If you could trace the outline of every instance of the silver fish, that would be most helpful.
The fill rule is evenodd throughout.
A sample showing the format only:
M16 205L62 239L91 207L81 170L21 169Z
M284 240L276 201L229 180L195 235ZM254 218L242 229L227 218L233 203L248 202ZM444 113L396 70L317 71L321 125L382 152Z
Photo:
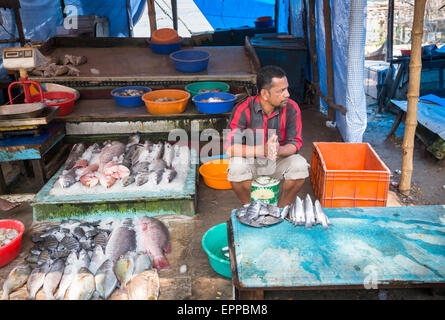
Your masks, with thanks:
M26 298L29 300L35 300L36 295L38 291L43 285L45 277L47 273L50 269L50 263L46 263L40 267L33 269L33 270L30 275L27 282L27 287L29 294L30 295Z
M136 184L137 186L141 186L147 183L150 179L150 174L146 173L139 173L136 177Z
M95 290L95 279L93 274L86 268L82 267L79 270L68 289L67 296L68 300L89 300L92 296Z
M314 205L315 209L315 215L317 222L318 223L322 224L322 225L324 229L328 229L329 227L329 221L326 216L319 201L320 200L316 200Z
M127 149L131 146L139 143L140 141L140 135L137 133L130 135L127 141L126 148Z
M113 230L108 240L105 251L106 256L114 262L122 255L129 251L135 250L136 246L136 234L134 230L130 228L124 226L120 226Z
M167 179L169 183L177 176L177 172L176 170L172 168L173 169L166 169L168 170L167 175Z
M141 161L143 162L139 162L132 167L132 173L133 175L137 175L139 173L148 173L150 170L150 162L146 161Z
M133 175L130 175L122 179L122 185L125 187L129 185L134 183L136 179L135 178Z
M73 146L67 159L65 163L64 170L70 170L85 151L85 144L83 143L78 143L74 145Z
M315 223L315 219L312 201L309 194L308 193L304 201L305 222L305 228L311 228Z
M160 221L156 219L151 217L144 216L139 219L140 228L142 230L144 242L144 248L146 249L147 253L153 255L153 266L159 270L165 268L169 268L170 265L164 254L171 252L170 237L169 232L167 227Z
M120 284L120 288L125 288L127 283L131 278L133 274L134 270L135 263L134 262L134 253L130 252L128 252L124 255L120 256L118 260L115 262L113 270Z
M295 209L296 225L305 225L306 220L305 218L305 214L303 205L303 201L297 195L295 205Z
M50 254L48 250L43 250L40 254L38 258L37 264L40 266L43 265L48 262L51 262Z
M164 148L164 144L161 142L157 142L159 143L153 144L152 149L152 150L149 155L148 160L150 162L152 162L159 159L162 159L163 155Z
M32 271L31 267L25 263L17 266L12 269L3 285L3 291L2 300L9 300L9 294L15 290L23 286L27 281Z
M79 268L89 268L90 262L91 261L89 256L86 250L82 249L79 254L78 260Z
M152 269L152 261L150 257L147 253L141 252L143 253L138 253L135 258L135 262L134 275L138 274L146 270L148 270Z
M98 269L103 263L106 259L106 257L101 246L99 245L100 246L96 246L93 252L93 253L89 267L89 269L94 275Z
M163 159L165 162L167 167L170 168L171 168L173 159L174 157L174 151L173 147L170 143L166 142L164 145L164 150Z
M62 277L65 266L65 264L62 259L59 259L52 264L50 269L46 275L44 281L43 286L43 290L47 299L50 300L55 300L54 293L60 282Z
M96 291L102 299L107 299L115 289L118 282L117 278L113 270L113 262L108 259L100 266L95 275L95 283Z
M66 263L64 271L60 282L58 291L56 297L56 299L60 300L64 299L65 294L67 289L68 289L72 282L79 269L78 264L77 254L75 252L71 252L66 261Z
M158 184L161 182L163 173L166 168L166 164L164 160L161 159L157 159L153 161L150 166L150 171L153 171L156 177L156 184Z
M128 300L157 300L159 296L160 290L160 281L158 273L156 270L147 270L134 276L128 284Z

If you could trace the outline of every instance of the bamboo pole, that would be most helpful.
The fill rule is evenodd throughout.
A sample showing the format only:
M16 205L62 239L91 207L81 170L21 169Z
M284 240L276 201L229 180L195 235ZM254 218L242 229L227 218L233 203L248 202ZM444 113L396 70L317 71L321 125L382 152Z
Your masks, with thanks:
M156 19L155 9L154 0L147 0L148 13L150 26L150 37L157 28Z
M417 108L420 86L420 81L422 65L421 53L425 7L426 0L415 0L413 26L411 36L411 52L409 68L409 84L407 96L408 101L404 137L402 146L403 150L402 165L402 172L399 187L399 191L405 195L409 195L411 186L411 179L413 168L413 158L414 140L417 123Z

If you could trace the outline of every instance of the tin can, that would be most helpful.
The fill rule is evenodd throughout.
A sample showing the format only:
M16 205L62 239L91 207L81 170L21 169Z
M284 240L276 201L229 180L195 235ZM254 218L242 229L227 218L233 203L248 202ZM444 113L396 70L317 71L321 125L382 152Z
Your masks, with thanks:
M261 176L252 181L251 188L251 202L258 200L264 203L274 205L278 205L278 195L280 180L271 177L265 176Z

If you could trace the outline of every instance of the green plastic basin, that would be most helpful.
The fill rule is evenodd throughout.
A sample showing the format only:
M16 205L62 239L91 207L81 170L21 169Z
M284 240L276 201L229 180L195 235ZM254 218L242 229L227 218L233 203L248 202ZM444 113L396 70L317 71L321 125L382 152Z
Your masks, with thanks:
M227 232L227 223L223 223L215 226L208 230L204 235L202 239L202 245L205 252L207 253L211 267L219 274L227 278L231 278L231 273L230 262L221 250L228 245Z
M200 93L199 91L203 89L208 90L214 89L217 88L221 90L221 92L228 92L230 87L227 83L221 82L194 82L196 83L191 83L185 87L185 90L190 93L192 97Z

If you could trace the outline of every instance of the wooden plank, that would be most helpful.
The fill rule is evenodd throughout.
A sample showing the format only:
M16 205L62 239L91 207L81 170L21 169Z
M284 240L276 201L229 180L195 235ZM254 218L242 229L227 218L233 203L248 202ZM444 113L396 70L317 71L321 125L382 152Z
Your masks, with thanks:
M45 175L43 163L43 160L39 159L33 159L31 161L33 168L34 174L37 184L38 187L40 188L44 186L46 179L45 180Z
M231 219L232 223L239 285L239 290L250 290L346 289L362 289L372 280L379 288L416 287L445 287L445 206L424 206L373 208L324 208L332 223L328 231L319 226L308 229L301 227L295 227L286 221L277 225L260 229L249 227L239 223L233 213Z

